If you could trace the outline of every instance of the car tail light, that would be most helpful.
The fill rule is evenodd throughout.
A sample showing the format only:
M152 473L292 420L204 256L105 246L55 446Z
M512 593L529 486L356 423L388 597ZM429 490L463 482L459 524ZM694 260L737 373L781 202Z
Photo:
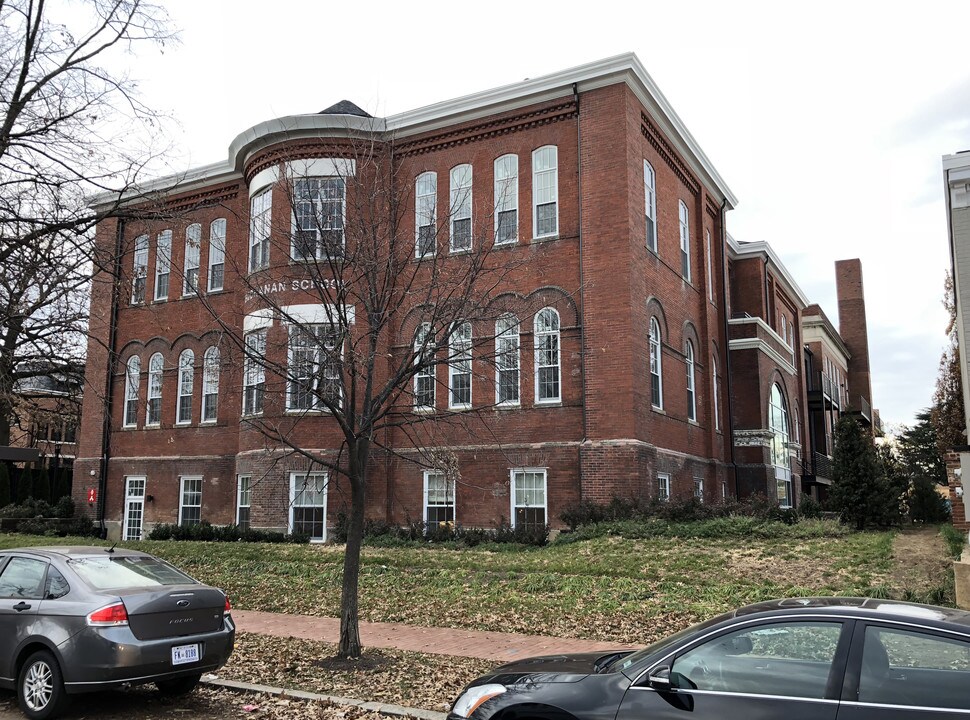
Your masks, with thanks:
M226 595L225 600L225 602L224 615L228 615L231 611L231 604L228 595Z
M124 603L120 601L111 605L99 609L88 614L86 618L88 626L119 626L128 625L128 614Z

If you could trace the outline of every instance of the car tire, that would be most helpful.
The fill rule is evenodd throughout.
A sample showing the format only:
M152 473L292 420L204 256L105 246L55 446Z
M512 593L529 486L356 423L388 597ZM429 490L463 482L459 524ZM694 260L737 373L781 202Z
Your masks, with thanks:
M20 669L17 684L17 694L18 704L23 714L32 720L44 720L55 717L65 708L68 699L64 686L62 673L54 656L49 651L43 650L32 653Z
M166 696L173 697L186 695L192 692L201 679L201 674L177 678L172 680L158 681L155 683L160 693Z

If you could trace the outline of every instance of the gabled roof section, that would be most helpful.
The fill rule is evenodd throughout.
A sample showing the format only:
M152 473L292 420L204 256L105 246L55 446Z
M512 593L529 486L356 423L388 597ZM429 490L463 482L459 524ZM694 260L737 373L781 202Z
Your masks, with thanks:
M324 115L352 115L371 119L371 115L349 100L342 100L317 114Z
M775 269L778 276L782 281L790 295L799 303L802 310L810 304L808 298L795 281L774 250L767 242L761 241L754 242L746 241L737 241L728 232L727 241L730 257L740 259L760 256Z

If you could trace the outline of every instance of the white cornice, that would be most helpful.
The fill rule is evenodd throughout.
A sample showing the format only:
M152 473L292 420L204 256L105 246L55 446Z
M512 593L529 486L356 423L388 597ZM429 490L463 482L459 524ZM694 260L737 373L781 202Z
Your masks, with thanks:
M758 338L741 338L729 340L729 350L746 350L751 349L758 350L764 353L778 365L783 370L791 376L795 376L796 370L791 361L785 358L762 339Z
M950 195L952 209L961 209L970 207L970 151L943 156L943 167L945 180L948 184L947 191Z
M847 370L847 361L851 358L851 354L840 336L824 316L810 315L802 316L802 339L805 344L816 341L829 346L830 354L835 357L843 357L843 370Z
M789 293L800 305L801 310L810 304L808 298L795 281L793 277L784 265L772 247L764 241L739 243L728 233L727 238L731 258L743 259L750 257L760 256L773 266Z

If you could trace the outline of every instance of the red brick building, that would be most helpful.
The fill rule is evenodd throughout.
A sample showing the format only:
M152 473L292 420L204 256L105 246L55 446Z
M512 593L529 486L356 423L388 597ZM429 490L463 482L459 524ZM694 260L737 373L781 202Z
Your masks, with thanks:
M394 177L391 195L408 190L401 231L414 242L414 264L435 257L446 267L460 267L483 246L508 264L491 297L511 309L496 319L452 326L459 358L415 379L402 414L454 415L466 410L464 424L424 434L388 427L369 466L368 516L392 522L453 520L468 526L490 526L500 519L558 525L561 511L582 499L695 495L707 500L759 491L793 505L802 484L807 402L800 319L808 302L767 244L734 242L726 236L725 215L737 201L635 56L626 55L381 119L345 101L321 113L276 119L247 130L231 142L228 161L155 182L131 205L132 217L99 225L97 241L107 255L119 258L116 272L95 277L87 381L74 488L115 535L137 537L150 523L208 521L304 531L322 540L349 499L341 477L310 466L292 447L336 453L341 437L333 418L252 357L275 358L281 369L307 350L292 327L334 328L333 305L321 301L321 289L345 300L341 283L319 271L343 249L362 205L354 193ZM392 359L423 337L420 313L408 311L384 351ZM371 323L360 307L339 306L349 324ZM253 425L284 427L287 450ZM362 163L357 144L362 137L381 151ZM325 209L323 223L306 224L305 208ZM490 363L478 357L484 337L495 350ZM342 381L322 367L320 385ZM428 457L446 457L448 467L437 467Z

